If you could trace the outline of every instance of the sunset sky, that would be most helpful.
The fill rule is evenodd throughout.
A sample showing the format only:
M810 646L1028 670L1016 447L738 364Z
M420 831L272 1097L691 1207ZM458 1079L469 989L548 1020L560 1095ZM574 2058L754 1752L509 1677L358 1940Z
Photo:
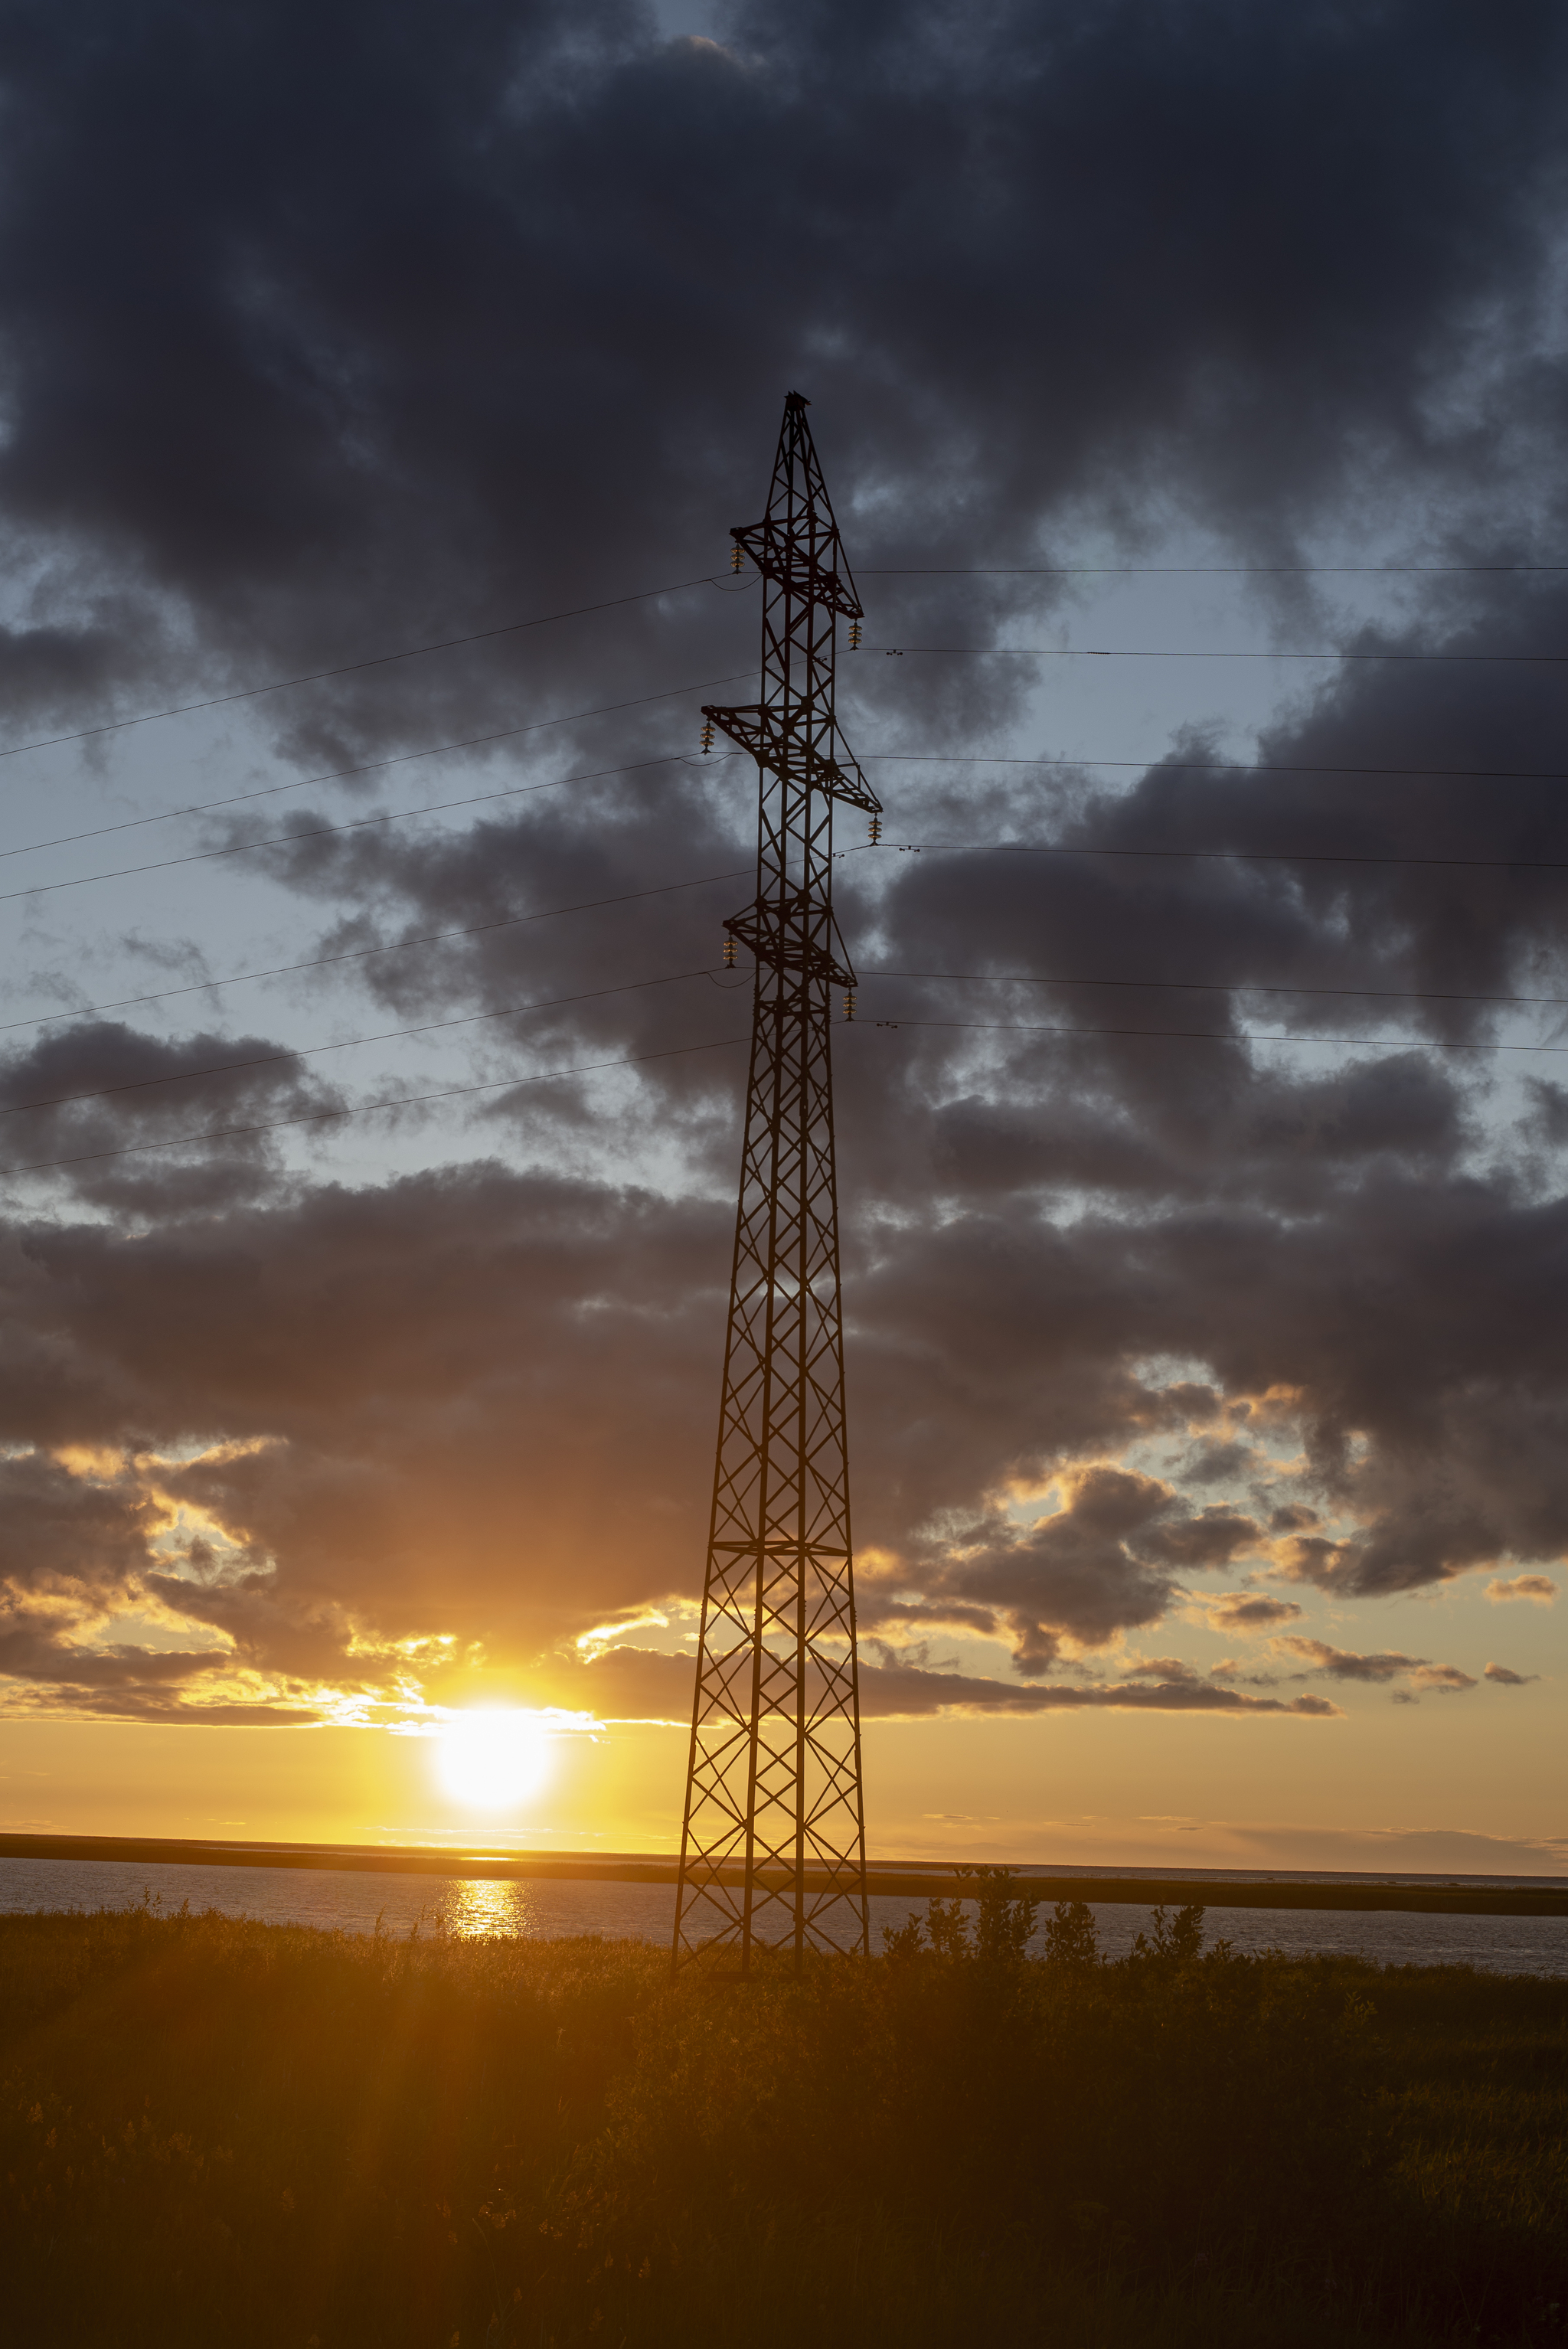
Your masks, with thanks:
M884 846L844 825L836 910L861 976L858 1019L834 1035L869 1841L873 1856L1562 1872L1568 1566L1568 18L1547 0L1235 7L1229 0L718 5L716 0L0 0L0 1827L669 1848L677 1838L734 1206L749 980L720 968L721 921L750 895L756 771L698 744L700 703L754 696L759 598L728 566L728 529L761 513L784 392L802 390L867 613L866 650L840 655L841 719L888 812Z

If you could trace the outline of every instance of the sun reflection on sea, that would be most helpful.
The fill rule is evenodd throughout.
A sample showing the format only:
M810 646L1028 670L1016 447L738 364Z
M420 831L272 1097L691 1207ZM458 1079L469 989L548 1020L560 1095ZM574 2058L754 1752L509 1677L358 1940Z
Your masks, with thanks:
M460 1879L450 1884L442 1894L441 1913L447 1930L461 1939L493 1933L537 1938L543 1929L532 1887L528 1882L490 1879Z

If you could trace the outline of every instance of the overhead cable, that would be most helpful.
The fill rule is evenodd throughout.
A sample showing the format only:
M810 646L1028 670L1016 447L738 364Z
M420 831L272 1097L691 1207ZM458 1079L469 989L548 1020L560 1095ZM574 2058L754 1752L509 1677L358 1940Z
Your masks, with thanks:
M859 648L866 652L897 657L908 654L946 657L1057 658L1089 657L1112 659L1265 661L1347 661L1397 663L1513 664L1552 666L1568 665L1568 654L1501 652L1376 651L1334 648L1321 650L1181 649L1148 648L978 647L960 647L923 645L888 646L871 644Z
M592 710L476 738L467 738L345 769L301 778L211 802L196 803L46 840L0 850L0 860L139 828L210 812L280 794L506 740L516 735L601 714L604 710ZM673 752L661 757L510 789L497 797L512 797L563 785L640 771L653 765L676 762L696 763L685 752ZM719 759L739 755L731 750L717 754ZM676 691L707 689L696 686ZM637 705L610 705L613 709Z
M165 1085L288 1063L325 1053L515 1017L549 1009L562 1008L709 975L705 966L688 971L466 1015L315 1045L283 1049L195 1069L172 1071L72 1093L0 1104L0 1116L64 1107Z
M1484 870L1568 871L1568 860L1391 855L1344 851L1256 851L1242 849L1154 848L1023 843L891 843L884 840L879 846L905 854L1037 854L1065 857L1092 857L1311 864L1315 864ZM863 844L835 854L871 853Z
M9 758L26 751L82 740L178 716L225 706L310 683L323 681L439 651L460 647L580 616L585 616L702 586L720 585L717 579L706 576L564 611L499 625L481 630L411 647L216 696L46 738L0 747L0 757Z
M435 1020L311 1046L292 1047L196 1069L175 1071L72 1093L0 1105L0 1116L65 1106L127 1092L287 1062L321 1054L496 1020L549 1009L564 1008L706 976L717 979L721 972L702 965L676 974ZM1118 988L1138 991L1185 991L1398 1001L1440 1001L1501 1008L1519 1007L1568 1008L1568 998L1464 994L1448 991L1268 985L1243 981L1204 982L1057 975L896 971L874 967L861 970L861 979ZM1041 1032L1123 1032L1055 1029ZM935 1024L988 1026L995 1023L944 1022ZM1440 1040L1415 1040L1449 1049ZM934 1024L913 1019L891 1024ZM1513 1046L1508 1049L1558 1049Z
M1519 770L1235 761L1107 760L1092 758L870 751L861 755L888 762L1118 770L1158 775L1194 772L1241 780L1258 773L1395 777L1434 779L1568 781L1568 770ZM473 738L465 738L345 769L299 778L211 802L196 803L0 851L0 861L133 829L201 814L476 747L637 705L613 705ZM495 796L507 797L643 770L651 765L673 762L697 763L685 753L672 752L662 759L639 761L520 788ZM733 750L712 754L715 761L743 755ZM706 685L675 690L707 690Z
M683 1047L669 1048L557 1070L389 1098L339 1109L319 1111L67 1156L54 1160L0 1167L0 1178L72 1166L235 1137L247 1136L314 1123L342 1122L379 1112L400 1110L444 1100L502 1091L726 1048L749 1041L747 1036L736 1036Z
M557 786L553 783L513 786L505 790L297 830L260 839L149 862L139 865L54 882L38 883L0 894L0 904L45 894L55 894L110 880L210 861L407 820L422 815L490 804ZM574 716L593 716L632 708L735 681L733 677L690 685ZM535 730L537 727L573 721L560 718L506 731L510 734ZM497 734L446 748L465 748L507 737ZM650 766L668 763L682 754L673 753L637 764ZM619 767L598 771L605 775L631 771L632 768ZM593 774L557 781L562 781L595 780ZM435 754L422 752L401 755L410 759ZM401 763L400 759L374 763L382 766ZM342 774L372 771L368 769L337 771Z
M1568 781L1568 770L1513 770L1214 760L1176 761L1159 757L1136 761L1089 758L869 751L861 755L891 762L1118 770L1158 775L1194 772L1241 780L1258 773L1396 777L1431 779ZM636 705L624 703L473 738L465 738L375 761L296 779L211 802L197 803L0 851L0 860L208 812L493 742ZM672 752L662 758L558 778L494 795L509 797L643 770L656 763L696 763L685 753ZM743 755L734 750L713 754L715 761ZM705 685L676 690L708 690Z
M1029 854L1073 857L1092 856L1294 864L1345 864L1384 866L1554 871L1568 870L1568 861L1520 858L1458 858L1374 854L1357 852L1263 851L1082 846L1022 843L883 843L879 845L903 853ZM0 904L160 871L386 825L423 816L514 799L543 787L531 785L318 826L98 874L0 893ZM863 847L834 853L840 856L863 853Z
M1243 979L1202 982L1132 978L1072 977L1055 974L1014 974L964 972L903 971L862 967L861 977L959 983L1125 988L1137 990L1218 992L1240 995L1262 994L1383 1000L1449 1002L1496 1007L1524 1006L1568 1008L1568 997L1464 993L1446 990L1326 987L1253 982Z
M1312 1035L1285 1031L1275 1033L1234 1030L1203 1031L898 1019L857 1019L850 1025L892 1030L904 1028L1105 1038L1122 1036L1140 1040L1200 1040L1233 1043L1359 1046L1406 1051L1521 1052L1551 1055L1568 1054L1568 1045L1546 1045L1524 1042L1448 1042L1427 1039Z
M187 984L55 1014L0 1023L0 1033L21 1028L43 1027L258 980L335 967L462 938L468 938L589 910L596 910L692 888L751 877L750 866L565 905L497 917L483 923L463 926L386 944L341 951L331 955Z
M749 1037L738 1035L683 1047L666 1048L573 1067L428 1091L418 1094L385 1097L379 1101L255 1122L42 1161L0 1167L0 1179L229 1139L245 1137L315 1123L345 1123L357 1117L552 1081L748 1043ZM1485 1044L1440 1046L1425 1040L1309 1036L1226 1031L1195 1031L892 1019L850 1022L862 1030L942 1029L1157 1040L1191 1040L1295 1045L1368 1045L1402 1050L1515 1050L1551 1055L1568 1052L1568 1046Z
M183 984L63 1011L0 1022L0 1033L47 1027L245 984L405 953L437 944L472 937L588 910L595 910L698 886L751 877L749 867L562 906L497 917L484 923L457 926L405 939ZM865 976L989 983L1122 987L1177 990L1344 996L1378 999L1451 1001L1479 1004L1550 1006L1568 1001L1555 997L1466 994L1453 991L1308 988L1245 981L1207 982L1001 974L872 970Z
M0 758L83 740L182 715L194 713L447 650L457 648L709 585L730 595L735 583L718 574L706 574L649 590L398 649L211 697L56 735L0 747ZM861 577L974 577L1357 575L1384 576L1555 574L1568 571L1568 565L1099 565L858 568Z
M1239 779L1256 773L1395 777L1423 779L1490 780L1568 781L1568 770L1507 770L1356 763L1332 764L1223 759L1174 761L1157 756L1140 760L1111 760L1088 757L1001 754L898 753L874 750L861 752L861 760L874 759L894 763L925 763L1075 769L1095 768L1157 774L1194 772Z
M1233 565L1092 565L992 566L872 568L857 564L856 577L1254 576L1326 575L1330 576L1523 575L1568 574L1568 564L1398 564L1359 565L1249 564Z

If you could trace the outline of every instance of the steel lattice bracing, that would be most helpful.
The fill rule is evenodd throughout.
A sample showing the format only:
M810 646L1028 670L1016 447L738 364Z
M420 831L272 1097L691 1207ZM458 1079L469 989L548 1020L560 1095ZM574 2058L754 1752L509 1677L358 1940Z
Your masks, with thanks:
M788 397L766 520L732 533L763 574L762 701L704 712L758 761L760 806L757 900L725 926L758 962L744 1142L673 1961L745 1973L759 1951L861 1950L868 1944L830 1042L830 989L854 984L831 915L832 813L838 799L874 813L879 804L839 737L833 703L836 620L861 616L799 395Z

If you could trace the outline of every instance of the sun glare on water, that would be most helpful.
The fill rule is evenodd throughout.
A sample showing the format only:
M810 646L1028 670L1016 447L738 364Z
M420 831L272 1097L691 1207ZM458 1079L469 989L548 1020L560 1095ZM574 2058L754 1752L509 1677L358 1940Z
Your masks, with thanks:
M476 1709L452 1716L439 1733L438 1775L447 1792L467 1806L496 1810L513 1806L535 1793L544 1782L549 1770L549 1738L538 1716L525 1712L499 1709Z

